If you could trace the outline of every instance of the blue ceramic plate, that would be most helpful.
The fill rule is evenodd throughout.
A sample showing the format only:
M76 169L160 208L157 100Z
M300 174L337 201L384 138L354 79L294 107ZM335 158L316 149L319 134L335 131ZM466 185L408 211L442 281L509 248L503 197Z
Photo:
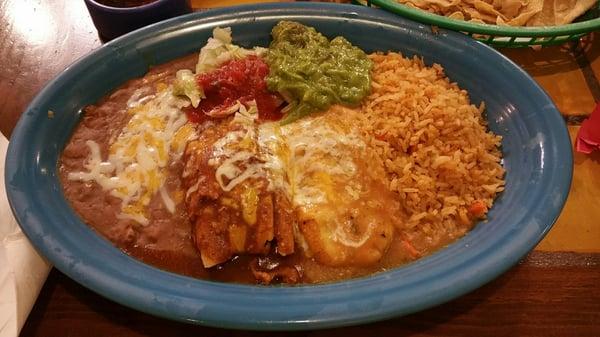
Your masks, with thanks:
M115 301L148 313L176 320L222 327L257 329L302 329L341 326L380 320L421 310L460 296L490 281L513 265L539 242L556 220L568 194L572 173L572 152L566 128L554 104L539 86L521 69L497 52L463 35L442 30L434 34L429 27L406 20L385 12L351 5L297 3L245 6L191 14L145 28L111 42L72 65L45 87L26 110L13 133L7 158L5 179L10 202L17 220L35 247L60 270L81 284ZM401 268L364 278L318 286L268 287L217 283L194 279L159 270L127 256L81 222L65 200L57 175L57 159L81 115L81 108L94 102L130 78L143 75L149 67L198 50L217 26L233 28L235 42L245 46L268 45L271 27L282 18L296 20L315 27L328 36L342 35L367 51L399 50L407 55L422 55L428 64L435 62L442 64L450 78L469 91L473 102L486 101L490 129L504 137L502 143L506 172L506 188L489 213L489 221L478 225L465 237L437 253ZM48 109L54 111L54 118L48 119Z

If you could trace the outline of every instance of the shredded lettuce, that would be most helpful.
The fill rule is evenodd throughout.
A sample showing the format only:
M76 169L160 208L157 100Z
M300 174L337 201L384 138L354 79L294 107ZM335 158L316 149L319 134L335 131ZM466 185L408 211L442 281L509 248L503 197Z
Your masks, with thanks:
M177 96L186 96L190 99L191 103L194 108L198 107L201 98L205 98L202 88L197 84L195 75L192 71L187 69L183 69L176 72L176 78L173 84L173 94Z
M213 30L213 37L209 38L205 46L201 48L195 70L195 73L188 69L180 70L176 73L176 79L173 84L173 94L177 96L185 96L189 98L193 107L198 107L200 100L205 98L203 90L198 84L196 80L197 75L217 69L224 63L233 59L241 59L251 55L261 56L265 54L267 49L260 47L256 47L252 49L246 49L236 45L232 44L231 27L221 28L218 27Z
M250 49L246 49L236 45L232 44L231 27L221 28L218 27L213 30L213 37L208 39L207 44L201 49L196 67L196 74L200 74L206 72L216 69L221 65L226 62L233 59L241 59L251 55L256 55L261 56L266 52L266 48L257 47Z
M238 100L239 109L235 114L232 122L240 124L253 124L257 120L258 116L258 110L257 105L255 100L251 100L242 105Z

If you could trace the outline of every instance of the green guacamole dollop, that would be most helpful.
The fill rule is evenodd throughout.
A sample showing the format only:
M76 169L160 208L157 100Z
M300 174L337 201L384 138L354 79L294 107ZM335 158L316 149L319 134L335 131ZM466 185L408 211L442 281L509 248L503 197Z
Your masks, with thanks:
M273 28L271 33L273 39L269 47L266 58L270 68L270 72L266 80L269 91L279 92L289 104L283 111L287 113L282 120L281 124L287 124L316 111L323 111L333 104L356 105L370 92L370 72L372 65L364 51L354 46L343 37L336 37L330 41L313 28L291 21L281 21Z

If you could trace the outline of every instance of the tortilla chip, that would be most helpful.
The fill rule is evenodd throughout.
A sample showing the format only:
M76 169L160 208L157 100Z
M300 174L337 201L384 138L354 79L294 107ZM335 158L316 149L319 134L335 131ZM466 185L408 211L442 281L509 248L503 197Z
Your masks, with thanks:
M398 1L401 3L405 5L414 8L416 8L425 9L421 7L426 5L424 1L418 0L409 0L405 1Z
M429 4L427 1L423 0L401 0L403 1L398 1L398 2L410 7L415 8L422 9L426 10L429 6Z
M428 11L433 13L440 14L444 14L442 13L437 13L439 9L435 8L435 10L431 5L431 3L427 0L409 0L405 1L400 1L404 4L414 8Z
M597 0L396 0L403 4L455 19L499 25L524 26L544 26L561 25L571 22L597 3Z
M437 5L443 8L448 8L455 5L456 1L440 0L427 0L429 3Z
M564 0L560 1L554 0L554 12L556 16L555 21L556 24L559 25L567 24L573 21L578 17L594 6L597 2L597 0Z
M498 10L506 16L504 17L511 19L517 17L521 12L521 8L526 4L518 0L502 0L504 1L499 1L500 5L501 6L495 6L495 7L500 9Z
M596 4L597 0L545 0L543 3L542 10L529 21L527 22L527 26L551 26L567 24L571 22L584 13Z
M473 19L477 19L482 21L486 23L495 24L496 20L496 16L491 14L486 13L478 10L475 8L465 8L464 10L469 16L471 21L473 21Z
M487 23L483 21L483 20L475 18L472 19L468 21L470 21L470 22L482 24L486 24ZM481 37L484 35L478 35L477 36ZM475 37L476 35L474 34L473 36Z
M496 10L492 5L480 0L475 0L474 2L474 6L479 12L491 15L495 17L499 16L503 16L503 14Z
M465 20L464 14L463 13L459 11L456 11L447 16L450 17L448 18L459 20Z
M534 9L527 12L523 12L518 16L508 21L507 24L511 26L525 26L532 17L533 17L541 11L539 10Z
M539 12L543 10L544 4L546 2L548 2L548 0L531 0L527 0L524 4L524 6L521 11L522 13L526 12L535 11ZM549 0L550 2L551 1L553 0Z

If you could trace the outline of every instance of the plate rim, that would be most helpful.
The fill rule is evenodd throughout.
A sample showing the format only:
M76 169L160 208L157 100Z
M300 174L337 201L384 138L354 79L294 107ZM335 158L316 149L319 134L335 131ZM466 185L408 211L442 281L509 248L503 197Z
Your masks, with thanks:
M112 48L160 34L181 25L196 21L208 24L221 18L243 18L239 13L253 12L257 15L268 12L279 15L301 10L323 10L322 18L342 13L350 13L349 17L355 17L353 13L363 14L367 20L390 24L395 23L422 29L426 26L406 20L385 12L352 5L313 3L270 4L237 6L190 14L146 27L109 42L73 63L46 85L32 101L23 114L13 132L7 155L5 177L7 194L12 211L23 230L38 250L56 265L59 270L86 287L114 301L147 313L179 321L197 323L210 326L244 329L273 330L292 330L334 327L372 322L418 311L460 296L488 282L508 269L530 250L531 243L540 241L556 220L566 200L572 178L572 151L566 128L559 130L570 145L566 147L569 157L564 160L568 171L554 188L560 191L559 209L546 214L547 223L528 235L525 246L523 242L503 244L512 247L510 251L501 255L478 257L477 264L469 265L467 276L473 275L477 277L465 280L463 275L444 275L443 281L453 280L454 287L437 283L433 294L423 294L422 298L409 308L400 304L378 312L374 315L362 310L350 316L341 306L338 299L348 297L332 294L342 289L357 288L384 281L397 270L368 277L330 284L290 287L268 287L226 284L192 279L179 275L171 274L176 279L189 279L210 291L223 291L234 294L251 292L253 298L244 303L252 306L256 301L261 302L275 291L279 294L302 301L297 319L282 318L269 320L264 318L256 320L243 316L228 315L219 308L199 311L200 315L195 315L186 308L185 314L172 308L173 303L167 303L164 307L148 306L147 299L122 298L123 291L132 291L109 275L93 274L97 279L86 277L67 260L48 246L48 238L44 238L39 226L43 226L42 221L33 226L29 223L32 213L25 207L28 201L23 192L9 188L10 179L19 174L18 155L26 146L24 130L34 114L36 108L59 82L94 57ZM519 71L520 76L539 91L538 97L546 102L545 109L550 111L548 120L555 123L560 114L544 90L519 67L506 57L479 42L471 41L487 53L492 53ZM374 293L361 289L357 291L362 297L357 299L355 294L343 304L369 307L377 304L364 297ZM302 311L325 312L329 316L317 318L302 314ZM322 301L334 301L330 306L307 302L307 298L316 299L319 295ZM452 39L466 38L459 33L442 31L445 36ZM131 296L149 296L153 293L136 289ZM389 284L385 291L400 291ZM383 299L381 303L393 303L395 299ZM144 265L161 273L169 273ZM495 267L490 271L490 264Z

